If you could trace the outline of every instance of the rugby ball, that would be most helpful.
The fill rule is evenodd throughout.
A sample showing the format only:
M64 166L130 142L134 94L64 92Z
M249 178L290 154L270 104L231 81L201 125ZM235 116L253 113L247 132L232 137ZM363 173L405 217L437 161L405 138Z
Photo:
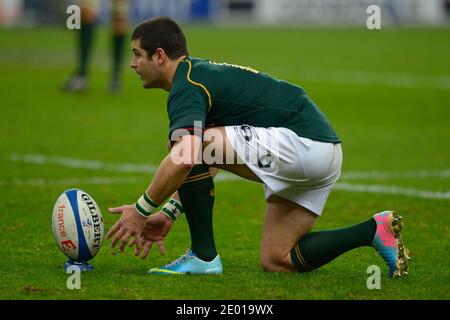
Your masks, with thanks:
M55 240L58 246L65 255L76 262L85 262L93 258L99 251L103 242L104 234L104 224L100 209L95 201L90 195L83 191L78 189L70 189L63 192L58 198L53 208L52 221L52 229Z

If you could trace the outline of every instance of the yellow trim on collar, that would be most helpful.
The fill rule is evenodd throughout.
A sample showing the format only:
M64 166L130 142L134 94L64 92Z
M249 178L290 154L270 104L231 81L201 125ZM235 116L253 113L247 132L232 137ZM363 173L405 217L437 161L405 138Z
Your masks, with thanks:
M202 88L206 93L208 97L208 105L209 103L208 112L209 112L212 106L212 102L210 93L209 92L206 87L202 84L194 81L190 78L191 68L192 70L192 64L190 60L185 60L189 65L188 73L187 76L187 80L193 84Z

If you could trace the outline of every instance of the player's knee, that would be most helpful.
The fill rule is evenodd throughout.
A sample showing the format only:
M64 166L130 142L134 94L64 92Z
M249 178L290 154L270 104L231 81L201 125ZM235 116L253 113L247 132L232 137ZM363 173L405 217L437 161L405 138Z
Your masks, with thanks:
M294 271L290 263L286 259L286 258L281 255L277 254L267 254L262 253L260 262L262 267L265 272L292 272Z

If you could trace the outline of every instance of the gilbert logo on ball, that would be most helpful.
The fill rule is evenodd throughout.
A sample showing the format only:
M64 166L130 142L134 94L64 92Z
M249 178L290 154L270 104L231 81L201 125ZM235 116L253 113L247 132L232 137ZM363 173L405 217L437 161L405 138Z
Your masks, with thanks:
M81 263L85 263L94 257L99 251L103 242L104 234L104 224L100 209L95 201L90 195L83 191L78 189L70 189L61 194L54 205L52 219L52 228L54 237L57 244L63 253L68 257L70 262Z

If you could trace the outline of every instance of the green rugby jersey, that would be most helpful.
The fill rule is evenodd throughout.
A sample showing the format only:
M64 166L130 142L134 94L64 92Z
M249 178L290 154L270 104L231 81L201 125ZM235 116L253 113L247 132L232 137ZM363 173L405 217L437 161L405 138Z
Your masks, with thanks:
M170 137L176 129L185 128L194 129L194 121L201 121L202 128L214 126L245 125L245 124L257 127L284 127L293 131L299 136L325 142L340 143L340 140L326 117L300 87L275 78L247 67L215 62L208 60L189 57L178 64L173 80L172 87L169 94L167 108L170 124Z

